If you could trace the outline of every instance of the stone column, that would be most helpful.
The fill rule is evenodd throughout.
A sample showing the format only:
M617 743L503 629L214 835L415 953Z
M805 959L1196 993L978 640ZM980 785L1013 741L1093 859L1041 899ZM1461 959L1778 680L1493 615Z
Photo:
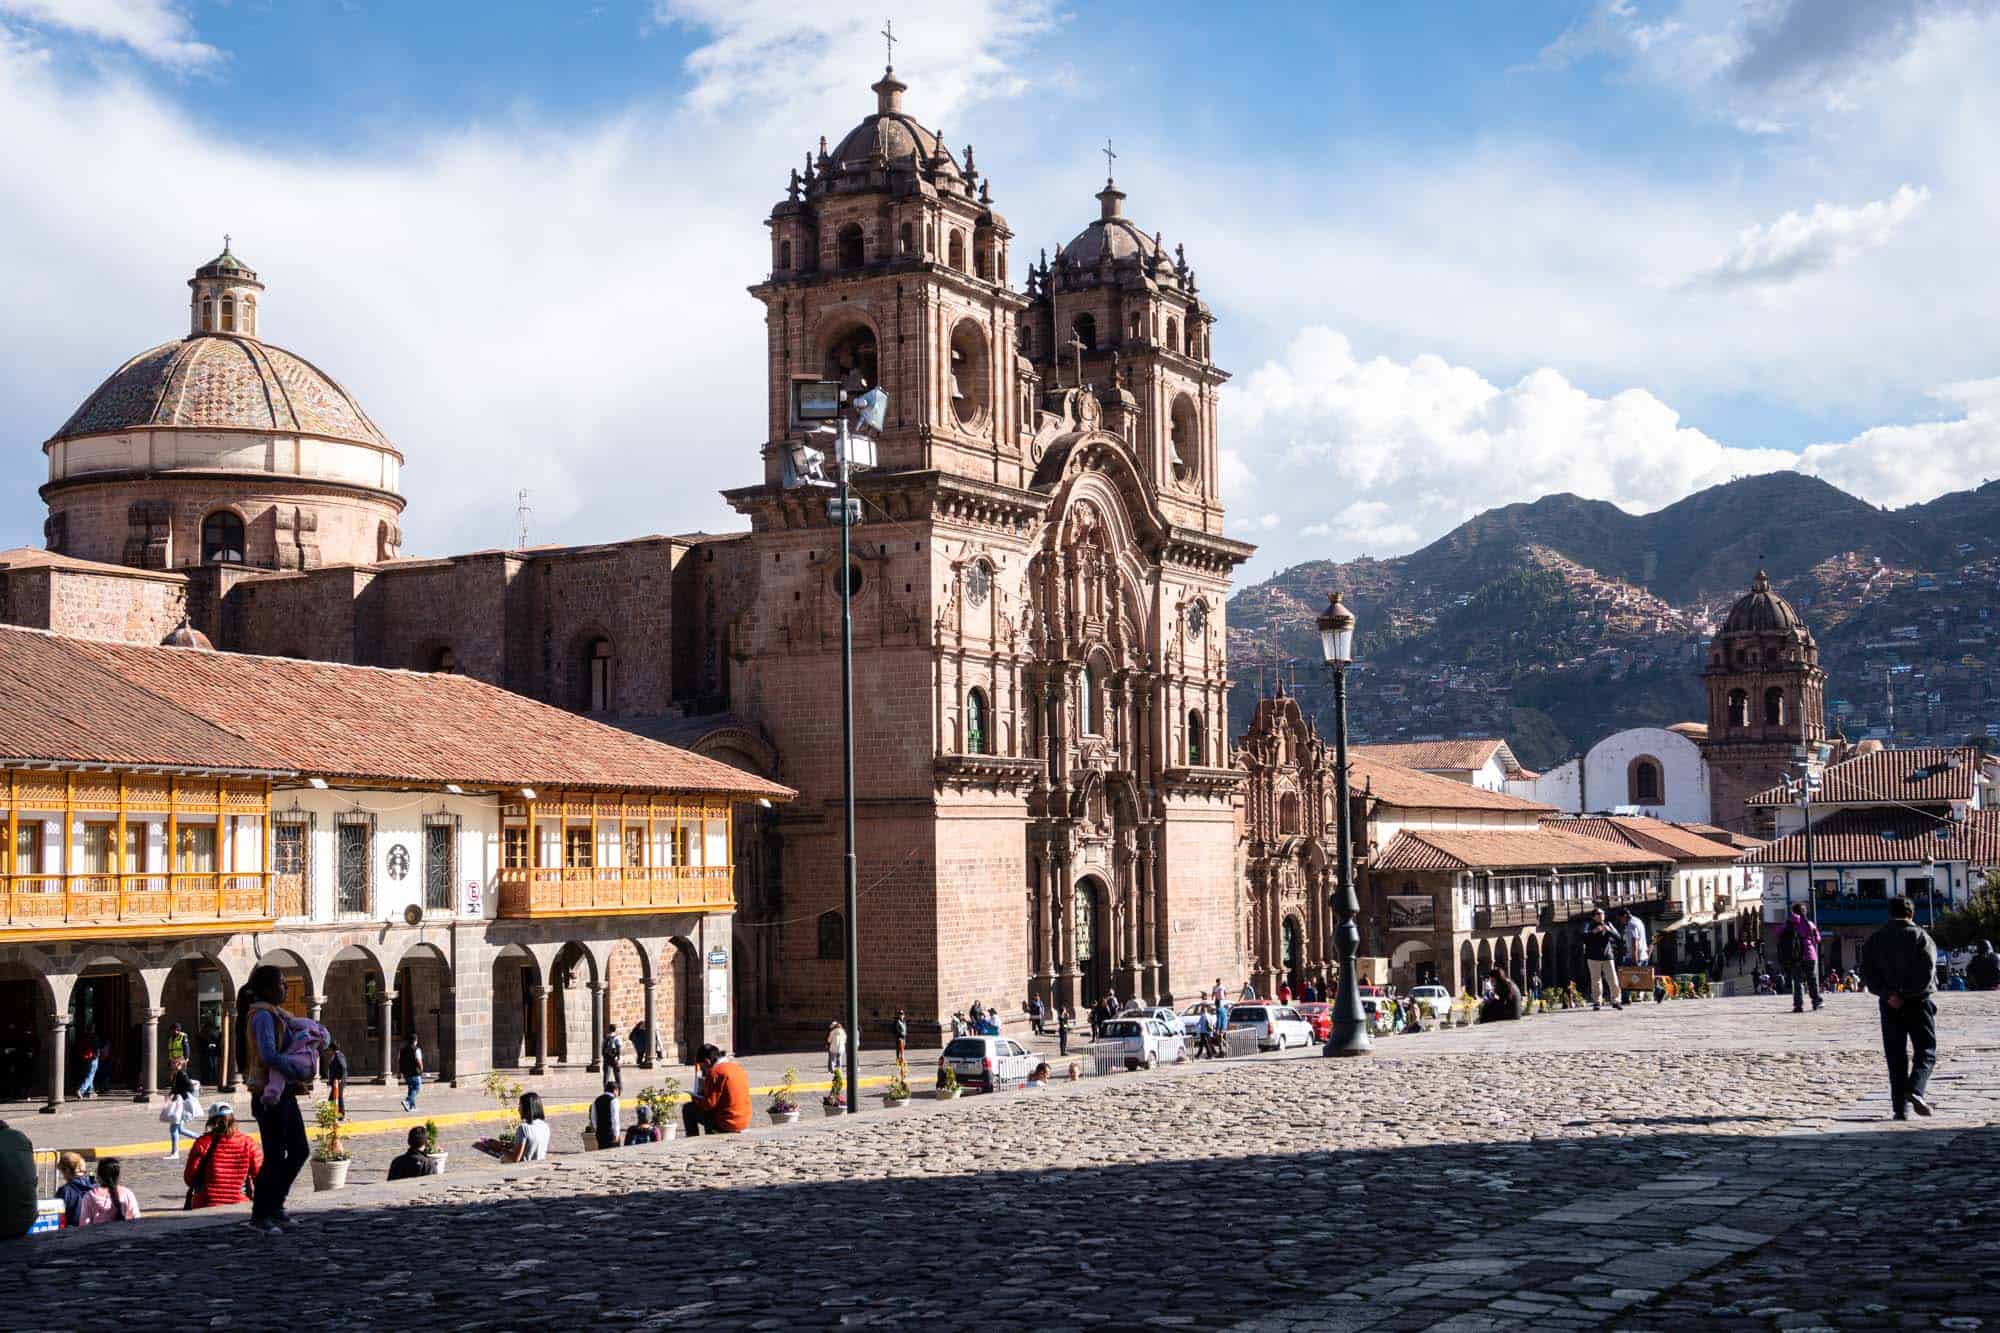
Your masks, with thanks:
M1069 875L1067 855L1058 850L1053 857L1051 871L1052 885L1057 891L1052 902L1052 909L1058 913L1055 935L1058 945L1056 981L1058 1003L1067 1008L1077 1008L1077 980L1074 900L1075 887Z
M377 1084L386 1085L390 1082L394 1067L393 1003L396 997L396 991L385 989L378 995L378 1011L380 1034L380 1072L376 1080Z
M222 1009L221 1032L221 1068L218 1092L231 1093L237 1090L235 1014L233 997L225 993L225 1002Z
M1120 972L1122 980L1121 993L1128 1000L1139 998L1140 969L1139 964L1142 908L1140 887L1132 844L1132 830L1121 830L1115 854L1118 867L1117 879L1125 908L1123 929L1120 933Z
M1140 954L1141 979L1144 997L1149 1004L1159 1004L1160 980L1157 950L1158 918L1158 905L1154 890L1154 853L1150 828L1141 828L1138 835L1137 890L1143 909L1141 917Z
M1056 947L1051 866L1046 846L1035 857L1037 908L1038 960L1037 989L1046 1004L1055 1005L1055 959Z
M1150 863L1151 889L1154 896L1154 951L1152 956L1158 979L1158 1004L1172 1006L1175 998L1171 986L1169 901L1167 887L1164 823L1156 823L1151 826L1152 854Z
M455 1087L458 1075L456 994L451 973L447 970L439 992L438 1045L436 1075L439 1081L449 1080Z
M158 1086L158 1024L165 1011L159 1008L150 1008L145 1013L142 1031L142 1070L133 1099L137 1103L147 1103Z
M327 998L323 995L316 995L307 997L307 1016L311 1021L318 1022L322 1021L322 1013Z
M550 988L545 985L537 985L531 990L534 1008L531 1016L534 1028L535 1059L530 1073L536 1075L547 1073L548 1030L550 1009Z
M588 983L591 1026L591 1045L586 1071L595 1072L601 1069L601 1048L604 1040L603 1025L605 1016L604 1005L607 989L602 983L594 980Z
M657 1020L655 1000L656 979L649 975L642 979L644 1023L646 1039L643 1049L635 1053L638 1067L650 1069L655 1066L654 1051L662 1049L657 1029Z
M48 1051L48 1086L46 1104L40 1109L43 1114L54 1114L64 1105L66 1080L66 1051L68 1022L66 1014L51 1017L47 1030Z

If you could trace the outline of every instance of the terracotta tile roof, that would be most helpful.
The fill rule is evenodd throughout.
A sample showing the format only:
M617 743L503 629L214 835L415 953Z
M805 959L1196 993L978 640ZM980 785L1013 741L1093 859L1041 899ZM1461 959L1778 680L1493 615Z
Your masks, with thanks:
M1503 738L1467 738L1452 740L1373 744L1354 747L1350 756L1364 754L1371 758L1408 768L1430 771L1443 769L1471 772L1482 767L1498 753L1503 770L1511 774L1520 768Z
M17 547L0 551L0 569L55 568L117 577L146 579L185 583L188 577L183 573L163 570L143 570L117 564L87 560L33 547Z
M1535 830L1402 830L1366 863L1370 871L1435 871L1531 869L1604 866L1656 866L1671 863L1667 856L1555 830L1545 825Z
M1677 823L1676 827L1695 833L1703 837L1728 844L1741 851L1763 846L1766 840L1736 831L1728 830L1710 823L1683 821Z
M8 629L0 633L0 759L12 763L35 761L239 770L261 773L290 773L293 767L284 758L162 700L79 654L77 642L34 631Z
M1947 748L1884 749L1864 754L1827 766L1822 772L1820 789L1813 801L1826 804L1884 802L1921 803L1972 800L1976 776L1983 759L1979 752L1969 747ZM1782 786L1775 786L1746 799L1745 805L1768 806L1792 803Z
M1813 821L1813 860L1818 866L1921 863L1927 856L1943 860L1967 860L1975 869L2000 865L2000 810L1971 811L1962 828L1947 830L1945 825L1914 811L1844 810ZM1805 838L1802 831L1747 852L1739 859L1746 865L1805 865Z
M47 707L53 682L62 682L60 708L86 711L71 698L71 677L89 681L108 717L175 728L199 722L205 741L231 742L271 767L331 778L498 787L583 787L662 792L701 792L787 800L792 791L728 765L663 745L465 677L197 650L94 642L0 627L0 640L37 666L27 688L0 702L0 717Z
M1664 855L1678 862L1734 861L1741 850L1728 842L1702 835L1668 822L1646 817L1614 816L1589 816L1547 821L1544 827Z
M1357 793L1367 790L1385 804L1404 808L1473 809L1523 813L1552 812L1554 807L1506 794L1477 788L1456 780L1422 772L1350 751L1349 789Z

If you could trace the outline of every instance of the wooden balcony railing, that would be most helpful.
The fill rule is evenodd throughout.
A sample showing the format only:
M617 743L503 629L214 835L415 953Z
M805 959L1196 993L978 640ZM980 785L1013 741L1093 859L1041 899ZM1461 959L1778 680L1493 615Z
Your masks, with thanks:
M298 877L257 872L201 873L162 873L143 874L19 875L0 876L1 927L14 937L59 938L66 934L185 934L208 928L232 929L271 924L279 903L299 903L295 915L303 912L303 893Z
M533 918L584 915L632 914L667 911L726 910L733 907L733 868L729 866L698 867L512 868L500 871L498 916L505 918Z
M1482 929L1536 925L1539 921L1539 906L1535 904L1510 904L1475 909L1475 927Z

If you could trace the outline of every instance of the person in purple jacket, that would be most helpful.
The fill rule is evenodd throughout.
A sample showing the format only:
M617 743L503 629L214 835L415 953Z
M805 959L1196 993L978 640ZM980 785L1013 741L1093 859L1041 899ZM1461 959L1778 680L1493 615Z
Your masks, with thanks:
M1801 902L1791 904L1789 919L1779 930L1778 949L1780 958L1790 974L1795 1013L1804 1011L1804 993L1809 989L1813 1008L1816 1012L1823 1004L1818 972L1819 948L1821 936L1817 926L1807 918L1805 904Z

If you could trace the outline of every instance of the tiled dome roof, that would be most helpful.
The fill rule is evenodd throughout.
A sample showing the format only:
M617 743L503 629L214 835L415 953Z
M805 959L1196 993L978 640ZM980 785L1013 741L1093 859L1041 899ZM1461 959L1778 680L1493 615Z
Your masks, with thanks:
M126 362L86 399L52 439L144 429L245 429L306 434L386 448L393 447L340 384L300 357L266 342L223 334L203 334L149 349Z
M1805 638L1810 637L1792 606L1773 590L1766 573L1760 569L1753 583L1751 591L1733 605L1722 627L1722 634L1790 634Z
M1095 266L1108 253L1112 260L1165 258L1165 248L1123 216L1095 220L1061 250L1064 257L1083 267Z

